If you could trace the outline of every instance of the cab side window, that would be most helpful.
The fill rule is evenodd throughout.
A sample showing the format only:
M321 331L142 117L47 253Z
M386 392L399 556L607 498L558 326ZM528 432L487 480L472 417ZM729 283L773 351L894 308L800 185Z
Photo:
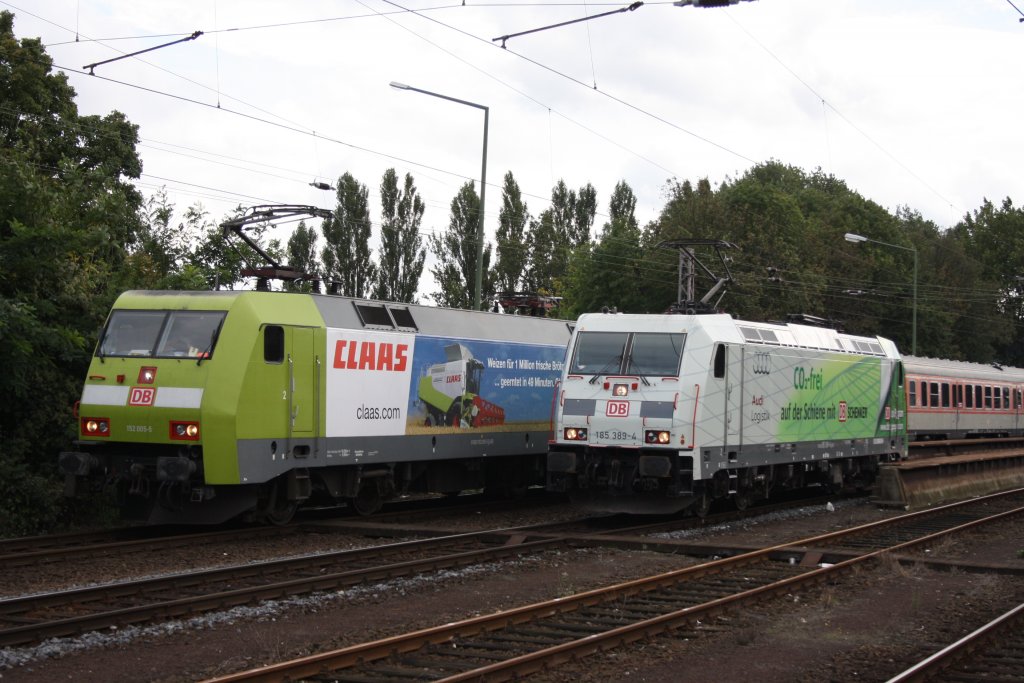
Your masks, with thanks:
M269 325L264 328L264 361L267 363L281 363L284 359L284 332L283 327L274 325Z

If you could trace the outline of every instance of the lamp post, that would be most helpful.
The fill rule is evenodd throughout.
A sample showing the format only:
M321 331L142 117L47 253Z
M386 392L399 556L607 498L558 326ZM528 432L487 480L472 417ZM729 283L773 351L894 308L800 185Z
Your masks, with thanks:
M389 86L398 89L416 92L465 105L483 110L484 114L480 200L479 218L477 234L477 258L474 291L474 310L481 310L482 288L482 264L484 233L484 220L486 177L489 108L483 105L392 81Z
M913 296L912 319L912 355L916 355L917 325L917 292L918 270L918 253L915 248L892 244L868 238L859 234L849 233L845 233L845 240L855 244L864 242L868 242L893 248L912 252L914 265L913 274Z

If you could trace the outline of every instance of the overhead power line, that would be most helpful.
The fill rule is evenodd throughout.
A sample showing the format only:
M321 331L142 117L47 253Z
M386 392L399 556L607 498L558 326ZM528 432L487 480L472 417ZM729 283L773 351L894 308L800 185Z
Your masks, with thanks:
M89 64L82 67L84 69L89 69L89 74L93 76L94 68L99 66L142 54L185 42L192 41L204 34L198 30L187 37L178 40L126 54L113 58Z

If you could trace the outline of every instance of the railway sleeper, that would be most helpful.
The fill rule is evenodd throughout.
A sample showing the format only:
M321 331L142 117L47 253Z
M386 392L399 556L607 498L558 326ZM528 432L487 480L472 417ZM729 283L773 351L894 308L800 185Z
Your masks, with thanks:
M456 643L453 642L452 647L446 651L446 656L453 656L469 661L496 662L505 661L506 657L500 654L496 654L492 651L469 647L469 646L460 642Z
M401 665L432 672L440 671L445 672L459 672L465 670L464 663L459 661L454 662L443 653L429 653L405 656L401 657L398 662Z

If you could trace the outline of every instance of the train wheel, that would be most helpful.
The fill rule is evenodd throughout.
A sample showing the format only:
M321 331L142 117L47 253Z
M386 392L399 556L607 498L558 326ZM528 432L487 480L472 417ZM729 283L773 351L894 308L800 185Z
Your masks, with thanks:
M289 501L284 491L284 487L279 480L275 480L267 499L257 511L257 518L262 522L277 526L282 526L291 522L298 508L298 501Z
M378 480L370 479L362 482L356 496L350 499L349 503L356 512L362 516L366 516L371 515L379 511L383 503L383 498Z
M734 498L734 500L736 507L739 511L744 511L750 506L751 502L751 497L749 493L737 493Z
M710 495L706 492L703 492L694 504L693 509L696 516L702 519L706 517L710 510L712 500Z

